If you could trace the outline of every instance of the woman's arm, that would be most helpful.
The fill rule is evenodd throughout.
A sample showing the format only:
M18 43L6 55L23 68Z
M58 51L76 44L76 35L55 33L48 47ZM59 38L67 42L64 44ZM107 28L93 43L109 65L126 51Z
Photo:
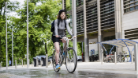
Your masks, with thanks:
M72 33L70 28L69 25L70 20L66 20L66 27L68 32L72 37Z
M58 20L55 20L54 24L55 26L54 25L55 29L54 32L55 32L55 36L58 37L59 37L58 34L58 24L57 26Z

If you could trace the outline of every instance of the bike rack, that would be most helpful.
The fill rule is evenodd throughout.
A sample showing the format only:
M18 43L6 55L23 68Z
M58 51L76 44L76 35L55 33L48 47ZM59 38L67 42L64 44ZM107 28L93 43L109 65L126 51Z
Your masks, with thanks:
M138 42L136 41L131 40L127 39L116 39L107 41L99 42L97 43L100 44L106 52L107 55L107 51L103 45L104 44L112 45L113 46L110 51L110 53L109 51L110 54L114 47L118 47L116 48L120 47L123 48L121 47L126 47L129 53L130 59L129 63L130 62L133 62L133 57L132 59L133 55L131 57L131 52L129 47L127 46L133 46L135 47L131 50L134 51L135 55L135 69L137 72L138 68L138 52L137 54L138 50ZM115 61L116 64L116 59ZM116 56L114 57L116 58ZM101 53L101 52L100 51L100 53Z

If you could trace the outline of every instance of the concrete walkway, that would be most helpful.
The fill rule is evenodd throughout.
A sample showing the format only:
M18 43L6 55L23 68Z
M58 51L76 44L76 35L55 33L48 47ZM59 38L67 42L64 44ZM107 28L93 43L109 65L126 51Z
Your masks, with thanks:
M123 63L116 63L118 64L110 63L105 63L101 64L100 62L78 62L78 63L76 71L85 71L89 72L87 71L92 72L103 72L112 73L127 74L133 74L137 75L137 71L135 71L135 63L129 63L131 62ZM40 69L53 70L53 68L51 64L47 67L49 68L46 68L46 66L41 67L43 66L34 67L33 65L30 65L29 69ZM27 67L25 64L23 68L20 64L18 67L17 65L17 69L27 69ZM66 68L64 64L61 68L61 70L66 70ZM8 69L15 69L15 66L10 66L12 67L8 67ZM6 70L6 67L2 67L0 70L1 71Z
M87 71L102 72L112 73L127 74L137 74L137 71L135 71L135 63L129 63L131 62L123 63L116 63L118 64L112 63L105 63L101 64L100 62L81 62L83 63L78 63L78 65L77 70L82 71Z

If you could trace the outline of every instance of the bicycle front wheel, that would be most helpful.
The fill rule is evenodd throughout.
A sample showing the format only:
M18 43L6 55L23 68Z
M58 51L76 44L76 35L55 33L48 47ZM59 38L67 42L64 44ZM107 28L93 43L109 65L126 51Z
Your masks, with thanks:
M68 48L66 54L66 59L65 57L66 63L66 68L68 71L68 72L72 73L76 70L77 64L77 56L75 50L72 48Z

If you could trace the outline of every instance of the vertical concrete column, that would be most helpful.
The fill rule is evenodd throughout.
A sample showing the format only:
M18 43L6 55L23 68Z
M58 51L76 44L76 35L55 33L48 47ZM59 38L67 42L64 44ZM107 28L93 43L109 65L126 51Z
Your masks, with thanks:
M65 7L64 4L65 6L64 1L65 0L62 0L62 9L66 9L63 7ZM64 47L64 42L63 44L63 49Z
M120 9L121 13L121 32L122 36L121 34L122 37L120 38L125 39L125 33L122 27L123 25L122 21L123 21L124 8L124 0L121 0L120 6L121 4L120 8L122 9Z
M28 4L28 0L27 0L27 68L29 68L29 12L28 14L29 9L28 8L29 8Z
M62 0L62 9L66 9L64 7L64 0Z
M85 55L85 62L89 62L89 54L88 47L89 43L88 45L87 31L86 18L86 0L83 0L83 12L84 16L83 14L84 18L84 43Z
M12 67L14 65L13 62L14 64L13 59L13 54L14 56L13 47L13 25L12 27Z
M135 71L138 71L138 44L135 44L134 48L135 56Z
M115 33L116 39L121 39L123 37L121 36L122 34L121 35L122 30L121 32L122 28L121 21L122 23L121 18L122 18L121 15L121 1L123 0L114 0L114 4L115 14ZM117 55L117 57L120 51L121 53L121 48L116 48Z
M121 17L122 19L121 14L121 0L114 0L114 4L115 12L115 31L116 39L122 38L121 37Z
M98 15L97 13L98 17L98 42L101 42L101 20L100 7L100 0L97 0L97 9ZM101 51L101 46L102 45L98 44L99 57L99 59L100 63L102 61L102 57L101 59L102 56Z
M83 41L82 43L82 62L84 62L84 51L83 48L84 50L83 45Z
M8 68L8 47L7 43L8 45L7 40L7 2L5 2L5 10L6 8L5 12L6 10L5 16L6 14L6 71Z
M82 43L82 53L83 51L83 41Z
M76 36L76 38L74 38L73 43L73 47L76 52L77 55L77 29L76 25L77 27L76 22L76 0L72 0L72 19L73 31L74 36Z

